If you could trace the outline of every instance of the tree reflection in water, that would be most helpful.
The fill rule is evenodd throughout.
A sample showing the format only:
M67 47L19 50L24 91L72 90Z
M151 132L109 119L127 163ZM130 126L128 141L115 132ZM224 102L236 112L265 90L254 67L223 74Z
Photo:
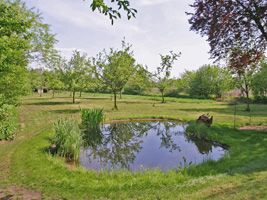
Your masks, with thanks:
M122 123L103 125L96 133L86 133L85 136L86 144L85 149L87 161L94 164L96 169L120 169L122 168L131 169L131 166L136 160L137 155L140 154L138 164L139 163L146 162L147 166L156 165L158 164L155 162L163 162L160 164L166 166L167 157L171 155L172 160L168 163L173 166L176 162L178 165L185 166L180 162L187 162L186 159L190 162L199 154L208 154L212 151L213 143L212 143L194 138L189 138L185 136L184 131L185 128L181 125L174 122L130 122L128 123ZM140 153L144 147L146 144L146 149L141 154ZM194 155L192 157L190 148L194 148L192 150ZM179 155L182 150L180 144L185 151ZM159 153L163 153L161 157L157 157ZM140 156L144 156L140 162Z

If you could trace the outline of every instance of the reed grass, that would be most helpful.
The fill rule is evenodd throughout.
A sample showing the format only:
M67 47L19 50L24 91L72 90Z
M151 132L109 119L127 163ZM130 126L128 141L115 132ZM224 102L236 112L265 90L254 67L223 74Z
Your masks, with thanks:
M56 151L57 154L70 160L78 161L80 153L80 150L82 146L83 142L80 129L78 124L76 121L68 119L60 119L54 123L54 126L55 134L51 139L52 144L55 145Z

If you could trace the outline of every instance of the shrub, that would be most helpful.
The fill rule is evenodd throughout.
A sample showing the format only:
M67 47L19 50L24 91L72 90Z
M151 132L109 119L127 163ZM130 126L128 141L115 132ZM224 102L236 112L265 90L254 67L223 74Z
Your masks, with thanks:
M186 128L186 135L196 137L200 139L202 138L206 138L208 132L208 128L205 124L200 122L201 123L195 122L197 121L193 121L189 123L189 124Z
M73 120L63 119L59 119L54 125L55 134L51 139L52 145L55 145L56 151L56 153L60 156L67 158L67 159L76 161L79 159L80 151L81 148L83 143L81 134L78 123L77 122Z
M4 104L0 106L0 140L13 140L15 136L15 132L17 125L17 114L15 106L11 105Z

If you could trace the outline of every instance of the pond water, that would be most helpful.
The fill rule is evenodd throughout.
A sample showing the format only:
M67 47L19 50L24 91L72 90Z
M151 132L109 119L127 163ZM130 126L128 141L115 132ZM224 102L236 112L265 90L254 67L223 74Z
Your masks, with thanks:
M163 171L180 168L193 164L199 164L209 160L214 160L216 161L223 157L227 151L219 144L215 142L197 139L188 137L185 133L186 125L181 124L174 122L128 122L130 123L107 124L102 126L100 131L97 133L87 135L87 147L81 152L80 161L81 165L89 169L102 170L128 169L134 171L148 169L159 169Z

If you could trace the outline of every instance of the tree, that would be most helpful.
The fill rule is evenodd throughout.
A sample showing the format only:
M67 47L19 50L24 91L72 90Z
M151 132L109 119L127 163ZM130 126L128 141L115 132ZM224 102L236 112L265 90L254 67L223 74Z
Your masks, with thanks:
M256 99L265 100L266 102L267 96L267 64L266 62L262 62L260 66L260 68L258 72L256 72L252 79L252 87L253 95L254 95Z
M162 103L165 103L164 94L166 87L167 89L169 79L170 77L171 70L173 66L175 59L176 61L181 54L182 53L179 53L177 54L171 51L170 54L164 55L160 55L161 59L161 66L157 68L157 70L154 74L155 79L155 83L156 87L160 90L162 98Z
M194 9L194 13L186 13L192 17L188 20L191 25L191 30L195 31L203 36L207 36L211 48L210 51L212 58L216 58L219 59L227 57L233 48L241 45L241 48L245 50L253 49L263 53L266 48L267 42L267 1L265 0L258 1L254 0L229 0L225 1L211 0L195 0L194 4L190 6Z
M147 67L145 67L141 65L138 65L137 64L135 73L133 74L127 83L124 89L124 93L136 95L139 94L139 95L144 93L144 91L150 87L151 87L152 83L151 76L152 78L152 74L148 71Z
M29 81L32 91L38 91L40 88L41 90L46 87L47 83L47 79L46 78L44 69L40 68L35 68L37 69L30 69L29 72ZM42 93L40 93L40 96L42 96Z
M60 80L60 72L57 70L52 70L54 71L50 70L51 71L46 70L44 73L44 76L46 80L47 84L46 86L50 89L52 90L52 96L54 99L55 91L55 90L59 90L63 88L64 87L64 83Z
M231 74L229 70L225 68L220 68L219 66L213 65L204 65L196 71L194 76L192 80L191 78L189 85L190 85L189 92L189 94L192 96L208 98L212 96L214 96L217 98L221 98L224 92L228 91L233 88L234 82Z
M127 14L127 16L128 20L135 16L137 12L137 10L133 8L130 7L130 1L126 0L110 0L110 3L112 3L108 5L104 0L93 0L90 6L92 10L93 11L97 10L96 9L101 13L108 16L110 19L112 24L113 24L115 19L121 18L121 15L120 10L123 9ZM114 4L117 5L117 9L113 6ZM112 5L112 6L108 6L111 5Z
M117 103L117 95L124 87L136 69L135 63L135 59L133 57L133 53L130 48L132 47L130 45L125 43L125 41L122 41L122 48L121 50L117 50L111 49L107 54L106 50L103 50L103 52L99 53L96 58L93 58L93 62L95 70L95 74L97 78L102 84L106 86L110 89L113 94L114 98L114 109L118 110Z
M192 71L186 70L181 76L178 80L178 85L177 85L182 91L183 92L189 94L190 92L191 84L195 78L196 74L196 71Z
M244 50L240 48L235 48L234 50L233 48L228 59L228 63L230 68L232 72L235 76L238 82L238 84L241 89L241 91L245 93L247 101L247 104L246 111L250 111L250 98L249 94L251 89L253 74L257 71L258 65L260 61L263 56L263 52L258 52L254 50Z
M68 87L68 89L72 91L72 102L75 103L75 95L77 90L79 90L79 86L80 78L85 74L88 63L88 60L85 54L81 55L81 54L78 50L74 51L72 57L68 63L64 64L65 63L61 64L59 63L64 62L63 60L60 62L58 63L63 67L62 70L63 76L62 76L65 82L65 83Z
M27 9L21 1L12 1L0 0L0 51L0 98L2 103L16 104L18 97L24 94L28 89L27 84L28 80L27 65L34 58L39 58L40 60L44 60L45 54L52 48L55 41L54 36L49 31L48 25L44 24L40 15L36 13L31 9Z

